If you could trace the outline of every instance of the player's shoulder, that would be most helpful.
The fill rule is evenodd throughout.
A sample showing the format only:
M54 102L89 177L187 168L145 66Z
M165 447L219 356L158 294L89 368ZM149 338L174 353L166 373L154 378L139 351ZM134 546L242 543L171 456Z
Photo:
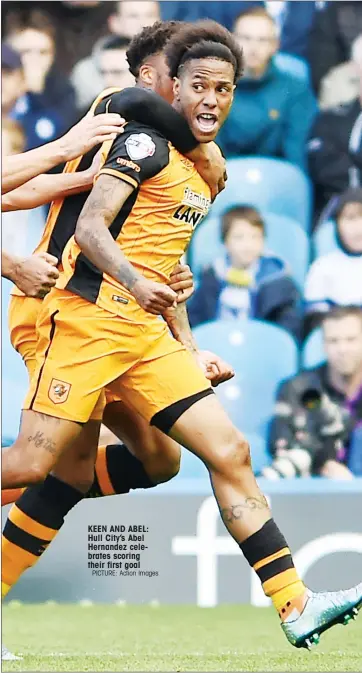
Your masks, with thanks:
M153 158L155 162L159 163L165 166L169 163L169 144L165 137L156 130L145 124L133 121L130 121L125 125L123 134L120 134L120 140L124 145L126 152L132 161L139 161L148 158Z

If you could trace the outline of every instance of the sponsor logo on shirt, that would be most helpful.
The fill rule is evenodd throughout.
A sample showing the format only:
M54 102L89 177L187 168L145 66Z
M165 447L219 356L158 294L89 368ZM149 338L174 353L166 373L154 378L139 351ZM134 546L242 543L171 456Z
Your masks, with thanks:
M124 159L124 158L119 157L116 159L116 163L123 166L127 167L133 170L138 173L139 173L141 169L140 166L132 161Z

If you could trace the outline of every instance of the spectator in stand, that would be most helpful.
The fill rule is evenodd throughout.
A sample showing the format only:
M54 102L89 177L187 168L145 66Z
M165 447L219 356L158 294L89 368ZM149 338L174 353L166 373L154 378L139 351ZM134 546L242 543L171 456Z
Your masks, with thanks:
M233 106L228 119L219 134L218 139L227 157L258 155L282 158L304 169L306 156L305 144L316 112L316 102L307 82L279 69L274 60L279 44L275 22L265 9L257 7L241 15L235 22L234 33L243 49L245 73L236 88Z
M254 7L265 7L274 17L278 25L281 42L281 51L303 58L307 57L309 32L313 22L315 11L315 3L296 0L288 1L280 1L272 0L268 2L258 1L212 0L207 2L198 0L171 0L173 1L163 0L161 4L161 16L163 20L195 21L201 19L212 19L224 25L231 31L236 19L242 13Z
M315 92L319 97L322 80L333 68L349 60L353 41L362 33L362 5L360 1L343 0L343 2L324 2L321 8L317 10L310 36L309 53L309 60L311 67L312 82Z
M350 188L341 197L336 211L337 237L339 248L335 251L317 258L311 266L307 275L305 287L306 315L305 333L307 333L321 322L323 315L335 306L359 305L362 309L362 188Z
M66 132L74 122L76 117L75 98L74 92L68 80L58 72L55 62L55 31L47 16L38 10L34 10L27 15L25 24L21 13L8 16L6 29L7 39L12 48L19 53L22 63L25 80L25 95L18 99L11 113L16 120L20 121L25 130L26 136L26 149L28 150L55 139Z
M350 103L358 97L359 93L359 75L362 62L362 34L360 34L352 44L350 60L335 67L323 78L320 88L319 107L323 110Z
M362 475L362 434L360 430L362 421L362 312L358 307L333 308L323 320L323 336L326 362L319 366L301 373L282 383L278 391L274 417L271 424L269 448L274 460L270 467L264 468L263 475L269 479L288 478L298 476L320 475L328 478L347 479ZM357 467L352 474L352 466Z
M8 16L15 12L22 14L24 22L31 11L40 10L47 15L55 28L56 34L57 65L62 73L68 75L76 63L90 54L95 42L108 34L108 18L114 10L114 2L98 0L70 0L58 1L32 0L28 2L13 0L9 2L5 0L2 4L3 24L7 24Z
M25 93L26 88L24 74L21 59L17 52L7 45L3 43L1 53L1 83L2 87L1 96L1 100L2 120L8 118L16 103L19 97L22 97Z
M136 34L145 26L151 25L160 18L160 9L159 2L145 0L141 2L125 0L115 3L115 11L108 17L108 27L111 35L101 39L95 43L91 54L76 64L71 75L71 80L76 91L78 108L82 109L90 105L95 98L104 87L104 79L102 75L101 58L110 60L111 56L104 56L105 45L109 44L110 37L117 36L125 40L124 45L128 44L132 37ZM128 78L128 83L124 84L113 83L112 86L130 86L135 82ZM121 56L121 69L124 73L124 63L125 57ZM114 80L120 81L120 74L115 72ZM113 66L114 71L118 69Z
M265 225L260 213L252 206L238 206L231 209L224 214L222 222L222 238L225 249L217 260L203 272L198 286L188 305L190 324L194 327L199 324L216 319L233 319L254 318L271 322L285 329L298 338L300 333L301 322L300 299L299 292L283 260L272 253L265 251Z
M134 77L130 74L126 53L130 43L130 39L126 37L114 35L106 38L96 47L90 59L86 59L76 67L72 76L72 82L76 91L77 101L77 107L82 110L89 107L102 89L113 87L126 88L135 84Z
M329 218L338 200L338 196L349 187L356 187L362 185L362 53L356 50L355 54L361 59L355 64L358 69L359 81L358 90L360 95L351 102L332 109L324 110L318 115L312 128L308 148L309 172L315 187L315 202L316 220L324 220Z

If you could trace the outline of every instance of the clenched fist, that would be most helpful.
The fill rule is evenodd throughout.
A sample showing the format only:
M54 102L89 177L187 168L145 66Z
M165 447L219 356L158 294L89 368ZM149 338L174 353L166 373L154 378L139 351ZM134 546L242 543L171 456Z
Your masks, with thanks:
M139 305L147 312L157 315L161 315L166 309L176 305L177 301L177 294L169 287L163 284L152 281L145 278L141 278L135 282L131 290L130 290Z
M172 290L177 293L177 303L181 303L187 301L192 295L194 291L193 275L191 270L188 265L177 264L170 276L169 285Z
M56 267L58 263L57 258L45 252L35 254L28 258L20 259L16 261L11 279L22 292L27 296L32 297L43 298L55 284L59 276L59 273Z
M197 356L198 365L202 368L207 379L211 381L213 387L216 387L220 384L229 380L234 377L235 373L230 365L224 361L218 356L211 352L207 351L198 351Z

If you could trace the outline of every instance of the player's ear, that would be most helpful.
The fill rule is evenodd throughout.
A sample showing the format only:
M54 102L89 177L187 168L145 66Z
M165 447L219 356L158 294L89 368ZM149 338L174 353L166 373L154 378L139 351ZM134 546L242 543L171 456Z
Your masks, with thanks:
M180 100L180 81L178 77L174 78L173 89L174 95L174 99L178 101Z
M154 83L154 68L149 64L145 63L141 65L139 72L139 80L148 87L152 87Z

